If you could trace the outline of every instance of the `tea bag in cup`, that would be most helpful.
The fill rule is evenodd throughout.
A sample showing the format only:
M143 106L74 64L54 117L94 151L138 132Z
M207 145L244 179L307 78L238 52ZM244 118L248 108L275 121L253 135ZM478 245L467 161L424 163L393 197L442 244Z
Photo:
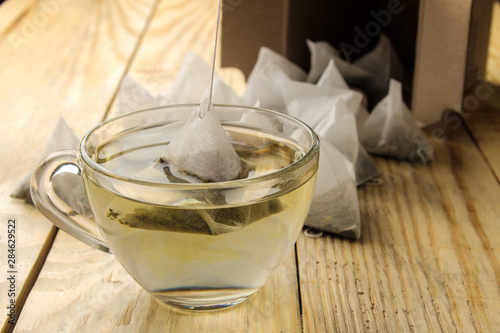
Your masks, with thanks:
M192 175L200 179L204 182L220 182L233 180L237 179L242 170L241 162L223 128L215 112L213 105L209 103L209 99L204 99L199 108L198 113L194 113L188 120L165 149L161 157L161 159L167 162L174 167L189 175Z
M432 146L427 139L424 134L417 125L408 108L405 104L402 97L402 87L401 83L395 80L391 80L388 94L374 109L362 127L359 134L361 142L368 152L380 155L406 160L416 164L422 164L432 161L433 157L433 151Z
M138 179L169 183L179 183L224 182L238 179L247 178L249 170L244 161L238 156L220 122L213 106L208 99L204 99L199 107L174 136L157 161L134 176ZM251 205L213 209L176 209L175 204L179 202L203 203L216 206L231 204L232 199L246 194L233 191L232 198L226 198L226 194L220 194L215 189L212 193L204 192L187 199L181 194L177 195L168 193L172 206L158 206L153 209L145 209L134 207L129 207L118 209L112 203L108 209L108 217L130 227L151 230L199 233L211 235L217 235L240 230L249 224L260 220L265 217L281 212L285 207L279 198ZM259 198L264 197L271 190L265 188L259 194Z

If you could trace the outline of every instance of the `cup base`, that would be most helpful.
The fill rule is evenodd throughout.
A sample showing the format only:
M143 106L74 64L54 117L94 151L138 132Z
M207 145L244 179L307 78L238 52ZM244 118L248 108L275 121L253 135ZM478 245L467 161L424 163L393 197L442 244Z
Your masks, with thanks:
M212 310L221 309L234 306L243 302L258 289L214 289L212 290L180 290L156 292L150 292L155 298L164 303L187 310Z

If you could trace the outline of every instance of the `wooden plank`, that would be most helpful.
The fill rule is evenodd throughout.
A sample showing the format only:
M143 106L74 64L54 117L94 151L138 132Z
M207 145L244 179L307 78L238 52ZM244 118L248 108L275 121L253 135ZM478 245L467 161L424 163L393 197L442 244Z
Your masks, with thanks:
M16 327L16 331L59 332L69 331L90 332L123 332L167 331L182 332L212 331L227 332L301 332L300 313L295 253L291 254L265 286L246 302L230 310L198 313L188 312L161 305L139 287L112 257L80 244L64 233L59 233L40 276L26 304L24 314ZM217 3L198 0L189 2L181 1L163 1L154 16L130 70L131 74L153 92L166 91L172 84L185 53L189 50L195 51L209 62L211 58ZM244 81L242 74L234 70L223 70L221 75L234 87L239 88Z
M33 9L33 4L38 0L26 0L24 1L8 1L4 3L0 7L0 16L2 19L0 22L0 36L3 34L8 34L11 29L20 21L22 20L24 16L28 14L29 11Z
M168 1L162 1L156 13L152 19L151 25L132 64L128 73L153 94L169 91L178 73L181 64L188 51L193 51L211 65L212 61L217 9L217 1L205 1L199 0L193 1L172 0ZM216 71L224 80L231 87L240 95L246 85L244 74L236 68L220 68L220 44L219 42L216 61ZM238 10L237 6L234 10Z
M471 134L483 155L494 172L500 182L500 154L498 153L500 145L500 2L495 2L493 8L486 72L486 81L482 81L476 88L468 92L464 99L462 116ZM458 121L451 116L452 122L456 123Z
M291 332L300 332L300 323L298 309L293 307L298 301L294 252L290 255L265 286L245 302L230 309L215 311L196 312L177 309L156 301L131 278L112 256L89 248L64 233L60 232L36 284L29 298L22 316L16 327L16 332L133 332Z
M498 84L500 84L500 2L496 1L493 5L492 22L490 32L487 63L486 64L486 79L491 82Z
M497 332L500 327L500 232L498 228L500 213L496 208L500 199L500 187L488 166L463 127L453 129L451 124L440 124L433 128L435 136L443 138L440 129L446 130L446 141L434 139L436 161L430 166L413 166L392 160L376 159L377 165L383 172L383 186L367 186L359 190L363 226L361 240L354 242L328 236L312 239L301 236L297 243L304 332L398 332L421 331Z
M9 1L12 15L23 12L21 20L6 16L1 18L12 23L0 35L0 130L2 137L0 148L0 213L2 230L7 230L7 218L15 218L18 222L17 254L19 262L16 284L17 296L21 290L53 226L35 208L9 197L17 182L36 165L45 144L57 122L60 115L64 116L72 128L78 133L83 133L102 120L150 13L155 0L102 2L98 1L73 2L48 0L39 2L28 10L24 2ZM9 301L7 281L3 278L0 284L0 305L4 308ZM6 254L6 231L1 233L1 252ZM6 271L6 260L1 260L2 271ZM16 12L13 7L17 2L22 8Z
M462 115L464 121L479 149L487 161L500 183L500 156L499 152L500 142L500 85L489 83L483 83L474 90L471 91L467 94ZM462 120L455 115L450 115L449 120L455 124Z

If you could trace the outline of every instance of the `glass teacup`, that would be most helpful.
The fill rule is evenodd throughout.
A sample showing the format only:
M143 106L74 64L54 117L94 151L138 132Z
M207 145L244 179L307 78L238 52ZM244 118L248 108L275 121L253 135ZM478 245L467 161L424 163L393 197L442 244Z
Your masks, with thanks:
M315 133L301 121L277 112L251 107L224 105L215 106L218 115L236 150L249 169L249 178L217 183L178 183L168 169L159 171L157 179L140 179L141 170L154 162L179 128L196 109L198 105L174 105L138 111L103 122L90 131L82 140L79 152L70 150L56 152L40 163L32 178L32 197L39 210L57 226L78 239L98 249L112 253L133 278L146 290L162 301L189 309L209 309L225 307L240 303L262 286L291 250L306 219L314 191L319 155L319 141ZM95 221L89 220L78 214L58 197L53 187L53 178L66 173L82 176Z

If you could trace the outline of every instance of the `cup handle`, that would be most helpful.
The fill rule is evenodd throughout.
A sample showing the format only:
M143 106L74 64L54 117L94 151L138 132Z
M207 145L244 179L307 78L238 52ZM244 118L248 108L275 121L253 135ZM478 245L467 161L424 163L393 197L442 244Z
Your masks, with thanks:
M81 169L78 162L78 152L74 150L63 150L51 154L40 163L33 173L31 180L31 195L34 203L41 213L51 221L56 226L72 236L88 245L105 252L111 253L110 249L103 239L99 230L95 222L79 214L58 196L54 190L53 185L53 176L64 173L70 173L81 177Z

